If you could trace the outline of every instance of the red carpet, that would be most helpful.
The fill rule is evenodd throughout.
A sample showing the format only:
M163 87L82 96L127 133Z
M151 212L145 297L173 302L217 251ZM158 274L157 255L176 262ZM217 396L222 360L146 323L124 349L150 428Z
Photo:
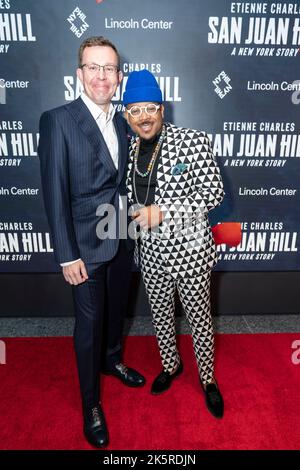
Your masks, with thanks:
M224 395L225 413L223 420L216 420L207 412L198 382L190 336L179 336L179 346L184 364L184 372L173 384L171 389L162 396L150 396L149 389L151 382L160 370L160 363L154 337L129 337L126 341L125 359L127 363L145 374L148 383L141 389L129 389L112 377L104 377L102 390L103 402L110 433L110 449L134 450L139 449L147 450L244 449L299 449L300 435L300 410L299 387L300 366L292 363L292 341L300 339L300 334L250 334L246 335L218 335L216 339L217 359L216 369L218 381ZM0 449L90 449L82 435L82 428L79 391L71 338L11 338L5 340L7 351L6 365L0 365Z

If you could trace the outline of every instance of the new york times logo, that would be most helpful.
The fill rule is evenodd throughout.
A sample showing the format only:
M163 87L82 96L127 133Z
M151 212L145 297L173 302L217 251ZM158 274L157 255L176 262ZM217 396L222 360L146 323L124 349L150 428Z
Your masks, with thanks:
M218 95L220 99L222 99L232 90L232 86L230 84L231 79L223 70L212 82L215 87L214 92Z
M79 7L76 7L67 19L71 26L70 29L76 37L80 38L85 31L89 28L89 24L86 21L86 16L83 12Z

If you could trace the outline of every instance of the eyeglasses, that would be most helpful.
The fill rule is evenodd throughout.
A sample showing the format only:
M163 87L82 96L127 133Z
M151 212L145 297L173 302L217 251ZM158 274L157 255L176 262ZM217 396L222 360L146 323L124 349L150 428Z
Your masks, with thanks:
M85 67L88 69L89 73L94 74L99 73L102 67L104 73L107 75L112 75L118 71L119 69L119 67L115 65L110 64L102 65L101 65L93 63L89 64L84 64L79 67L82 69Z
M126 108L127 112L132 116L130 117L136 118L140 117L142 114L142 110L144 109L146 114L150 115L151 116L156 115L161 106L153 103L152 103L145 106L133 106L130 108Z

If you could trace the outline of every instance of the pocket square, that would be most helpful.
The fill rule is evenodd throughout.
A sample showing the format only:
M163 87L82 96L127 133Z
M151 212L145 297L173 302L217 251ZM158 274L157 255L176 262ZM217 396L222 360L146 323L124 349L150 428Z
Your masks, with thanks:
M172 167L171 171L172 175L179 175L183 173L187 168L187 165L183 163L180 163Z

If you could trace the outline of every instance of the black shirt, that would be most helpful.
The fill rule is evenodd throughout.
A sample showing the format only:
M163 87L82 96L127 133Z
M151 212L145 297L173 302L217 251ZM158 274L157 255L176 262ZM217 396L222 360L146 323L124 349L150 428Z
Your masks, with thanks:
M157 179L157 170L161 152L161 146L158 153L153 166L152 175L150 170L149 176L142 177L134 171L134 164L133 162L131 176L133 192L133 197L134 203L138 203L146 206L150 205L154 203L156 183ZM143 173L147 171L148 166L160 136L160 134L149 140L145 140L141 139L139 153L137 161L137 166L139 171ZM146 198L150 175L151 174L151 178L147 200ZM134 189L134 185L136 187L136 191L138 200L137 202Z

